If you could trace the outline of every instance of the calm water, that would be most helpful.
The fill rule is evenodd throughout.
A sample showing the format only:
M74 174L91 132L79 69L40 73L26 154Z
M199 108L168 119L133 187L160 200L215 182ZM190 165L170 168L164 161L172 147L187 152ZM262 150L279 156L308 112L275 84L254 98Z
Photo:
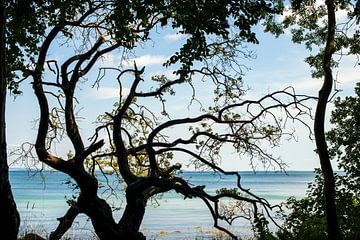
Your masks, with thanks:
M56 227L57 222L56 218L63 216L67 208L66 200L77 194L76 190L71 189L70 184L66 184L67 180L66 175L56 172L45 171L42 176L23 170L13 170L10 174L13 190L22 221L21 225L22 231L35 229L44 235ZM170 192L157 199L153 200L147 211L143 221L142 230L150 239L193 239L197 236L210 234L213 229L211 215L202 201L195 199L184 199L174 192ZM291 196L299 198L304 196L308 183L314 179L314 173L306 171L291 171L286 174L270 172L241 172L242 178L242 185L260 196L265 198L272 203L279 203ZM217 188L228 187L236 187L236 178L231 176L221 176L207 172L186 172L181 175L196 185L206 185L206 190L213 193ZM86 216L82 215L77 218L73 227L67 236L79 239L93 239L93 230L91 224ZM108 199L118 210L114 212L116 219L121 216L123 195L114 196L108 191L102 191L102 197ZM241 222L232 227L236 231L245 234L249 231L249 225ZM115 189L123 188L114 178L108 178ZM105 179L101 179L105 185Z

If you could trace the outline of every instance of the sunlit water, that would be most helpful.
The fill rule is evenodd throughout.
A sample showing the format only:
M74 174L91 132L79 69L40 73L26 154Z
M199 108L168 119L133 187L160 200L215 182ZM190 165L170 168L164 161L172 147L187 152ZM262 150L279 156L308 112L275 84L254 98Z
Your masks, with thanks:
M34 230L44 236L56 228L58 222L56 219L64 215L68 207L66 200L77 195L77 191L71 189L70 184L66 184L68 178L62 173L45 171L36 175L25 170L13 170L10 174L13 192L21 217L21 231L30 231ZM214 235L212 216L203 202L198 199L185 199L174 192L170 192L157 199L151 201L145 215L141 231L150 239L194 239L198 236ZM286 174L271 172L241 172L243 188L248 188L259 196L265 198L273 204L281 203L291 196L298 198L304 197L307 188L307 184L314 179L314 173L309 171L291 171ZM181 175L196 185L206 185L205 189L213 194L216 189L226 187L231 188L236 187L236 178L232 176L221 176L208 172L186 172ZM80 215L76 220L72 228L66 235L76 239L94 239L93 229L89 220L84 215ZM124 206L122 195L114 196L103 187L101 190L103 198L107 198L118 210L114 212L114 217L118 219ZM236 232L243 235L248 234L251 227L247 222L240 221L231 228ZM121 192L122 187L113 176L109 180L117 193ZM105 179L101 178L104 184Z

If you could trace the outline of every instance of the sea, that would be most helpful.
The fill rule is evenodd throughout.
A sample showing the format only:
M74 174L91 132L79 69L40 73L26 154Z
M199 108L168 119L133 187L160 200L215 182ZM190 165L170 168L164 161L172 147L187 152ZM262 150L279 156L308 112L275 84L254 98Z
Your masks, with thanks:
M58 222L57 218L62 217L68 208L68 201L76 198L78 191L71 180L65 174L54 171L33 171L22 169L15 169L10 171L10 178L15 199L21 218L21 234L36 232L45 237L56 228ZM174 192L169 192L156 197L149 201L141 230L148 239L168 240L173 239L207 239L205 237L222 234L214 229L212 215L202 200L198 199L186 199ZM305 196L308 184L314 180L315 173L311 171L290 171L284 172L262 171L255 172L251 171L240 172L242 186L261 197L266 199L272 204L280 204L290 197L301 198ZM213 193L220 188L236 188L236 180L235 176L226 176L211 172L186 171L179 174L195 186L204 184L206 192ZM106 199L114 209L114 218L119 219L124 208L124 185L119 179L112 175L106 178L99 174L100 184L99 192L102 198ZM78 215L72 227L66 234L63 239L97 239L90 221L85 215ZM248 221L240 219L230 226L223 222L219 223L241 236L251 236L251 225ZM278 219L280 225L282 220ZM277 230L274 224L273 229ZM271 214L276 217L276 213Z

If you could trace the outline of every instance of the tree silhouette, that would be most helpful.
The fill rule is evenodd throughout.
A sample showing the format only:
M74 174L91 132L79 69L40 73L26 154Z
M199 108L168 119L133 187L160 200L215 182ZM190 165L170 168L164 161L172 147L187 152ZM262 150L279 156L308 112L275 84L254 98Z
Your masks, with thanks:
M6 140L6 123L5 116L6 94L7 87L6 64L6 35L5 37L6 23L5 2L1 0L0 7L0 52L0 114L0 211L1 215L0 220L0 230L5 238L10 240L17 239L17 235L19 230L20 220L19 216L13 196L9 180L9 175Z
M219 156L224 148L230 146L241 155L260 160L264 164L277 166L283 169L283 163L264 149L270 146L276 146L283 136L292 136L292 132L287 132L284 128L288 122L297 121L305 124L301 117L310 112L305 103L311 97L298 95L290 88L268 94L257 100L242 100L243 91L241 65L238 61L239 55L248 56L241 46L243 42L258 42L251 27L263 19L269 22L282 7L273 2L256 1L232 2L225 5L218 2L192 1L187 5L182 2L152 1L90 1L82 5L81 11L60 16L46 34L30 67L23 70L26 77L19 82L31 77L33 88L39 104L40 115L35 148L38 159L50 167L67 174L75 181L80 191L77 199L69 201L70 206L56 230L50 234L50 239L60 239L79 213L84 213L90 218L99 239L146 239L139 230L150 197L173 190L186 198L200 198L212 214L214 226L236 239L237 237L221 224L221 219L231 224L238 217L250 218L255 222L260 222L259 216L263 210L271 218L270 211L274 206L242 186L240 173L224 171L219 164ZM184 45L165 62L164 66L179 66L173 77L155 76L151 79L144 79L145 67L139 69L135 61L133 67L126 68L110 67L100 69L99 78L93 81L96 86L109 71L117 72L116 80L119 85L119 97L114 109L101 116L92 138L88 143L80 133L76 112L76 91L81 82L95 67L96 62L103 56L119 48L130 49L150 38L151 30L169 25L188 37ZM172 118L167 112L166 98L174 94L177 86L190 85L195 93L194 82L214 88L214 104L207 109L203 107L197 115ZM237 189L220 189L214 194L206 191L206 186L195 186L175 173L182 168L176 161L180 156L190 158L193 164L223 174L236 176ZM114 219L110 205L98 195L97 169L105 173L104 168L108 168L126 183L126 206L120 219ZM80 32L82 47L78 52L63 61L48 58L50 46L61 36L69 41ZM66 159L53 153L52 145L63 136L68 137L74 150ZM226 199L236 200L235 213L231 214L219 205ZM161 118L150 108L151 102L147 99L158 99L163 107ZM173 139L167 136L166 131L176 128L189 135ZM128 94L123 94L124 80L131 82ZM142 81L151 84L150 91L140 87ZM243 211L240 206L246 204L249 211Z

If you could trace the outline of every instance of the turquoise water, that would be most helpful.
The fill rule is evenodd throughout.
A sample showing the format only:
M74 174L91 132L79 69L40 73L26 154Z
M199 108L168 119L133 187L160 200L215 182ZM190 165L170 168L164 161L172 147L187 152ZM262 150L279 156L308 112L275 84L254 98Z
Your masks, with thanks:
M77 194L77 191L72 189L70 184L66 184L68 179L65 175L58 172L43 171L42 175L22 170L12 170L10 176L14 195L21 217L21 227L23 231L35 230L45 235L57 226L57 218L63 216L67 208L66 200ZM211 214L201 200L195 199L184 199L174 192L170 192L157 199L153 199L149 205L143 221L142 230L149 239L193 239L197 236L209 234L213 231ZM314 173L309 171L291 171L286 174L273 172L241 172L243 187L248 188L253 192L275 204L285 201L288 197L293 196L300 198L305 195L307 184L314 179ZM184 172L181 176L196 185L206 185L206 190L213 193L219 188L227 187L231 188L236 186L236 178L232 176L222 176L208 172ZM84 215L80 215L67 235L76 239L93 239L93 229L89 220ZM114 213L116 220L120 216L124 205L122 194L115 196L101 187L102 197L107 199L117 209ZM245 221L241 221L231 228L243 234L247 234L250 226ZM109 180L117 193L121 193L122 186L111 176ZM103 185L106 179L102 178Z

